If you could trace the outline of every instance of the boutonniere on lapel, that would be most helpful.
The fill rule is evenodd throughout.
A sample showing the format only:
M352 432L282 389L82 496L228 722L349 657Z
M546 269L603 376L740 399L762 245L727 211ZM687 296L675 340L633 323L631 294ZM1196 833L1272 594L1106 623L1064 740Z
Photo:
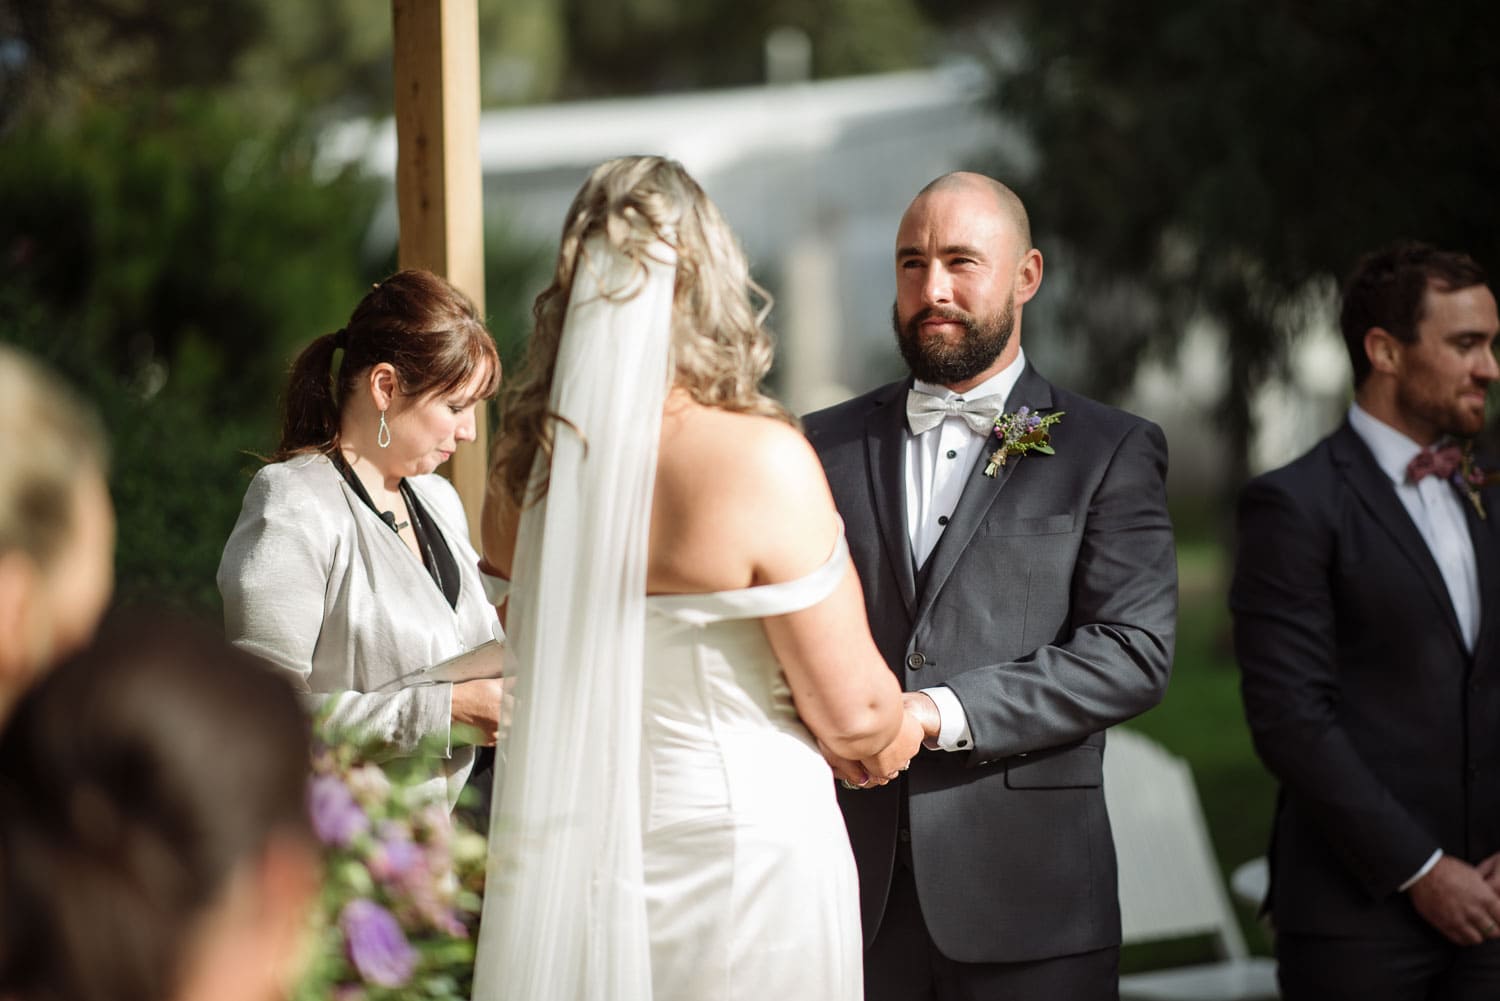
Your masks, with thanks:
M1061 411L1045 414L1032 412L1028 407L1023 406L1013 413L1001 413L994 419L994 434L1000 445L991 453L983 475L994 478L1011 456L1022 456L1031 452L1049 455L1056 454L1050 442L1050 430L1066 413Z
M1487 515L1480 492L1481 488L1500 482L1500 474L1484 470L1474 460L1472 442L1466 442L1463 447L1457 468L1451 477L1451 481L1465 494L1481 520L1486 519Z
M1481 488L1500 483L1500 473L1485 470L1475 461L1472 442L1466 442L1461 445L1455 444L1424 448L1409 464L1407 474L1410 481L1416 483L1429 474L1446 479L1465 495L1480 519L1486 519L1487 515L1480 492Z

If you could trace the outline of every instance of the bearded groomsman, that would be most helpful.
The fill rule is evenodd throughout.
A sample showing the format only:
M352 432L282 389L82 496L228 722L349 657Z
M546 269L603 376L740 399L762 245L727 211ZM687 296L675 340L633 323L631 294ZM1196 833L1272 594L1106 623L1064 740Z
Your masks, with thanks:
M980 174L960 173L940 177L918 194L901 220L896 242L895 334L912 376L805 419L829 477L864 588L872 632L927 731L928 745L900 780L879 787L839 792L859 868L866 947L866 995L875 1001L938 998L1090 1001L1117 997L1120 932L1115 861L1102 786L1103 730L1153 707L1163 696L1172 660L1176 606L1175 556L1165 497L1166 445L1157 426L1051 385L1028 363L1021 349L1022 310L1041 284L1043 265L1020 200L1005 186ZM858 765L834 761L841 775L858 782Z
M1272 839L1269 910L1276 924L1280 982L1286 1001L1500 999L1500 857L1500 539L1495 524L1500 503L1466 442L1483 427L1487 389L1499 373L1492 351L1499 326L1495 298L1474 260L1417 243L1370 254L1357 265L1344 290L1340 323L1354 371L1355 398L1344 423L1303 457L1248 484L1239 503L1236 565L1230 596L1245 708L1258 753L1281 785Z

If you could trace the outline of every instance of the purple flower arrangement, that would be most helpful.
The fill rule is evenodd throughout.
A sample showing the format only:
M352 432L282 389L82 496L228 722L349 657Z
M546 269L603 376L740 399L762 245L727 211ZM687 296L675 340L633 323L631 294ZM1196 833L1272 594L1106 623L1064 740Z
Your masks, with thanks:
M477 927L486 851L484 839L451 818L440 793L434 794L432 758L416 757L373 763L374 756L349 743L336 743L318 748L307 798L313 828L324 849L324 888L314 916L315 930L307 971L295 995L296 1001L459 1001L468 997L473 965L473 929Z
M1062 419L1065 412L1060 411L1044 414L1032 411L1027 406L1022 406L1012 413L1001 413L995 418L993 433L999 444L989 457L983 475L994 478L1011 457L1020 457L1031 452L1049 455L1055 454L1050 437L1050 428Z

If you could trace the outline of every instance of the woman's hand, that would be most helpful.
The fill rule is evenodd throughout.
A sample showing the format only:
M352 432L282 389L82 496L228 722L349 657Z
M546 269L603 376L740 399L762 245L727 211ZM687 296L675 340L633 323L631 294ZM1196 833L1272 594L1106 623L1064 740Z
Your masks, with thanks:
M921 748L925 735L923 724L910 712L904 712L901 727L894 739L875 755L860 762L870 779L870 785L880 785L897 778L908 766L910 761Z
M921 747L924 736L924 727L912 713L906 713L896 737L876 755L862 761L855 761L838 755L819 739L818 748L839 779L849 788L865 789L880 786L896 779L908 766L910 760Z
M515 679L503 678L488 678L454 683L451 698L451 718L454 723L470 727L478 731L482 739L476 742L481 746L495 746L502 730L510 725L515 697L510 693Z
M817 740L818 748L838 779L848 788L865 788L873 786L868 773L860 762L840 756L831 750L822 740Z

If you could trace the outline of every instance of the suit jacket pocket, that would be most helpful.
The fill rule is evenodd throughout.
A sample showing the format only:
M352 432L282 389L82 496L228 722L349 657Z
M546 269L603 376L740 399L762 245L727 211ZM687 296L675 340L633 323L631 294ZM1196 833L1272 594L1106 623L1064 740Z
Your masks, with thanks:
M982 530L984 534L1002 536L1034 536L1066 533L1072 531L1075 523L1075 516L1069 513L1049 516L1021 518L993 518L984 525Z
M1098 787L1102 785L1102 755L1099 748L1091 745L1080 745L1072 747L1043 751L1012 757L1006 760L1005 780L1007 787L1017 789L1042 789Z

